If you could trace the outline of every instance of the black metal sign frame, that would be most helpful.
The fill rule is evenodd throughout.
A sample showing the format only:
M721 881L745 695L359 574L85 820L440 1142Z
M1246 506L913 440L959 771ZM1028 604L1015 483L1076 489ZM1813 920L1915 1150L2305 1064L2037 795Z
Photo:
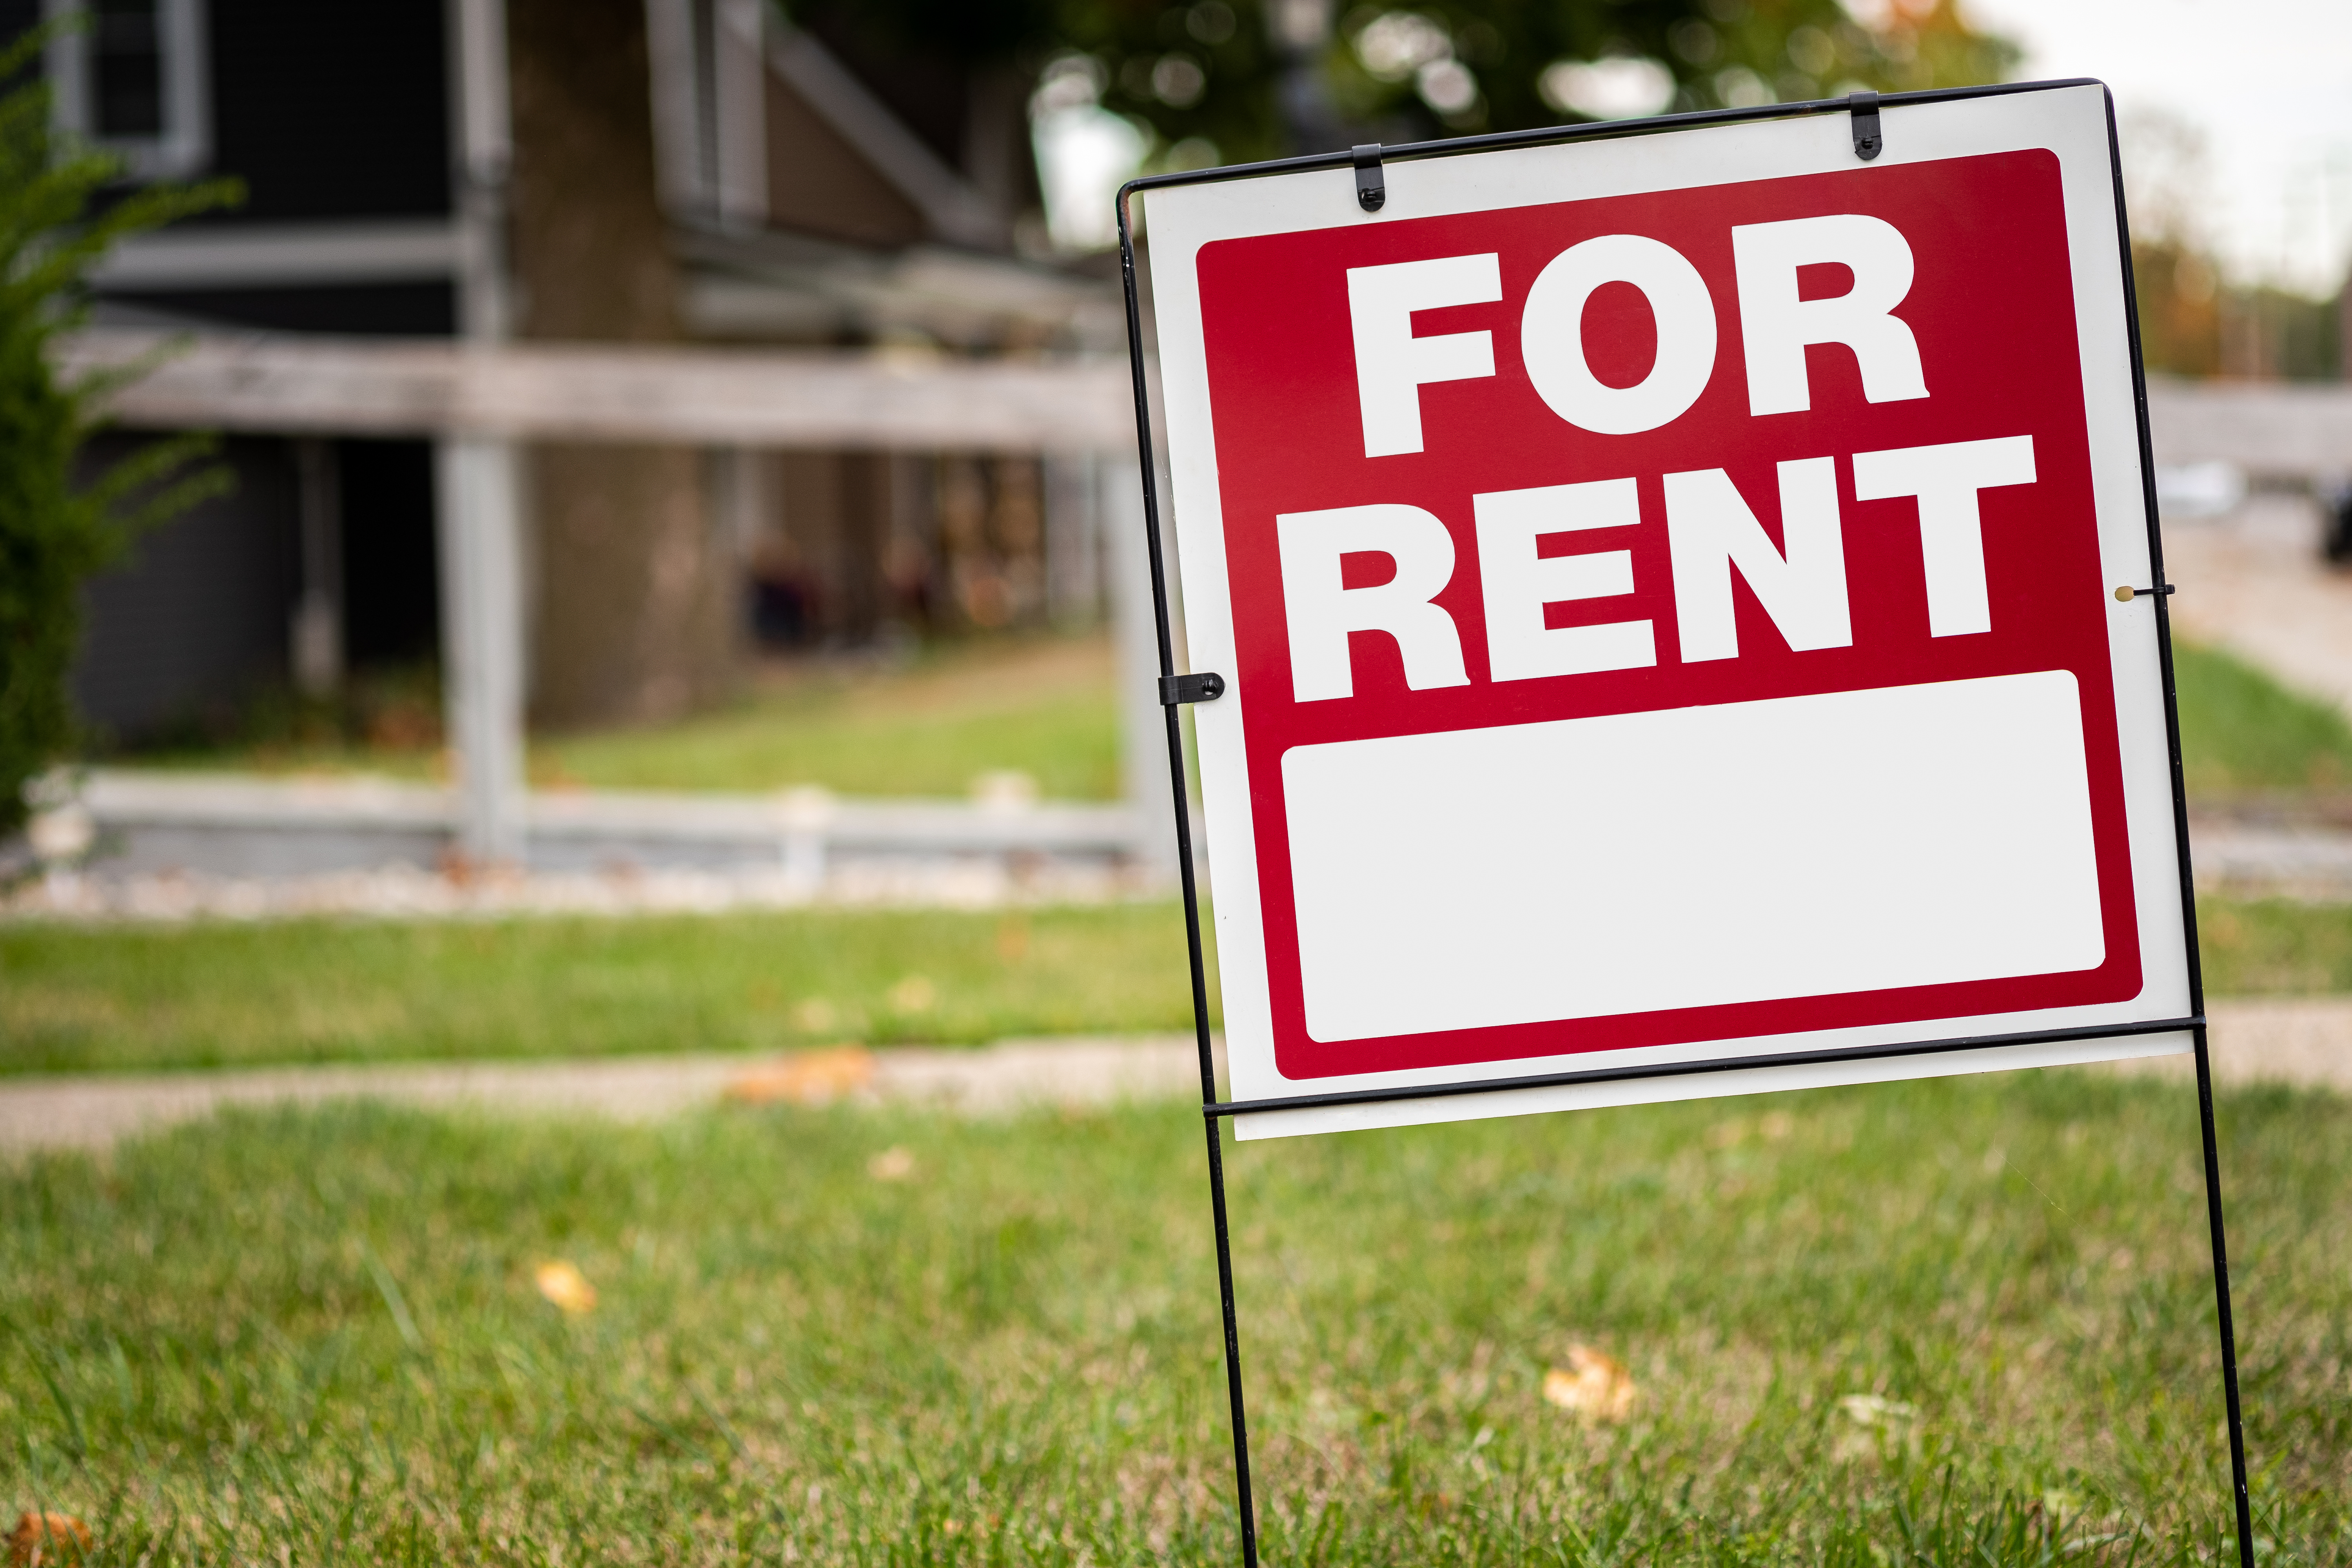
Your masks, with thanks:
M2191 1033L2240 1566L2254 1568L2253 1538L2232 1312L2168 601L2173 590L2164 574L2142 352L2112 96L2095 79L2070 79L1847 98L1487 134L1305 156L1134 179L1118 192L1117 216L1160 679L1202 1101L1235 1469L1244 1568L1257 1568L1257 1543L1223 1157L1223 1120L1239 1114L1892 1058L2188 1031ZM2096 86L2105 98L2152 586L2137 592L2153 599L2165 710L2190 1013L2168 1019L1499 1079L1227 1101L1217 1098L1180 710L1184 703L1215 700L1226 688L1219 674L1180 674L1175 668L1130 209L1134 195L1159 188L1320 170L1354 170L1360 206L1376 212L1386 201L1383 163L1514 148L1623 138L1706 126L1842 113L1851 116L1856 158L1874 161L1883 147L1881 108Z

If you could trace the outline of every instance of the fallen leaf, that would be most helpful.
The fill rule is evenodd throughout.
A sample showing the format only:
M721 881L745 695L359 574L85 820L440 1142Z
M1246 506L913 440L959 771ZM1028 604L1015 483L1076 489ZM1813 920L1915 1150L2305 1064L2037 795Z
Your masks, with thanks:
M727 1085L725 1098L743 1103L821 1105L866 1088L874 1074L874 1059L868 1051L854 1046L795 1054L773 1064L739 1075Z
M1859 1394L1842 1396L1838 1402L1841 1410L1856 1424L1865 1426L1901 1426L1908 1425L1916 1415L1916 1406L1875 1394Z
M1919 1446L1916 1406L1875 1394L1860 1394L1843 1396L1836 1403L1850 1425L1834 1435L1831 1457L1839 1463L1875 1459L1890 1448L1916 1454Z
M10 1563L16 1568L40 1568L45 1565L78 1563L91 1548L94 1541L88 1526L79 1519L62 1512L23 1512L7 1539Z
M569 1315L584 1315L593 1310L597 1303L597 1292L573 1264L562 1260L553 1260L541 1264L535 1273L535 1284L543 1298Z
M901 1014L919 1014L929 1010L937 1001L937 991L932 982L921 975L909 975L889 989L888 1001L893 1009Z
M1030 927L1025 915L1009 915L1000 921L996 935L996 946L1001 958L1009 963L1018 962L1026 957L1030 943Z
M1588 1423L1614 1423L1622 1421L1630 1413L1639 1393L1628 1369L1617 1360L1591 1347L1577 1343L1568 1350L1568 1369L1554 1367L1548 1371L1543 1386L1544 1398L1557 1406L1578 1415Z
M887 1182L906 1181L914 1173L916 1162L912 1152L902 1144L881 1151L869 1161L867 1167L870 1175L876 1179Z

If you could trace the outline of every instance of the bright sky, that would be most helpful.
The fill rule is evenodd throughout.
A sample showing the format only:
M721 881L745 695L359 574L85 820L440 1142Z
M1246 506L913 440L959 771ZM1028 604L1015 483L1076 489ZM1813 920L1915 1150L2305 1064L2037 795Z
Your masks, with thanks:
M2007 35L2026 47L2021 78L2097 77L2111 86L2121 117L2151 110L2169 112L2196 125L2207 138L2213 218L2207 226L2233 277L2282 282L2314 294L2333 295L2352 259L2352 0L1962 0L1963 9L1980 26Z

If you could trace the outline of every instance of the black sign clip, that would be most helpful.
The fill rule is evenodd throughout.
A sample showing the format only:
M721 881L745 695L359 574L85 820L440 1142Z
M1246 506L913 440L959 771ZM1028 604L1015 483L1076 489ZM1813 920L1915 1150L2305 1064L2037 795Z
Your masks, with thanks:
M1163 707L1213 700L1224 694L1225 681L1222 675L1213 672L1160 678L1160 697Z
M2148 597L2171 595L2178 591L2175 584L2164 584L2153 588L2119 585L2113 593L2117 602L2129 603L2137 597Z
M1858 159L1865 162L1874 160L1884 149L1879 106L1879 95L1874 91L1864 90L1850 94L1845 101L1850 113L1854 153Z
M1357 197L1360 207L1368 213L1379 211L1385 204L1385 189L1381 143L1354 145L1351 155L1355 171Z

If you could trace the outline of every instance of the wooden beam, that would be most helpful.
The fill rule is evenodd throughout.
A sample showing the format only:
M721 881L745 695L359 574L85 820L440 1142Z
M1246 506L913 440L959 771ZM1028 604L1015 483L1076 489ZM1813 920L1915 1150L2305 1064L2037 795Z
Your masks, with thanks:
M457 435L526 440L635 441L775 447L1088 451L1133 448L1128 369L1119 360L976 361L900 353L552 345L476 346L445 342L106 331L85 332L63 343L59 368L71 374L154 361L154 368L111 397L112 413L125 425L289 434ZM2152 378L2148 395L2158 461L2168 465L2223 459L2260 474L2321 479L2352 472L2352 386L2195 382Z
M69 376L150 363L153 367L110 397L111 415L125 426L283 434L446 436L534 441L627 441L724 447L1021 451L1133 450L1134 432L1129 374L1123 360L979 361L897 353L836 353L536 344L488 346L444 342L100 331L81 333L62 343L58 368Z

